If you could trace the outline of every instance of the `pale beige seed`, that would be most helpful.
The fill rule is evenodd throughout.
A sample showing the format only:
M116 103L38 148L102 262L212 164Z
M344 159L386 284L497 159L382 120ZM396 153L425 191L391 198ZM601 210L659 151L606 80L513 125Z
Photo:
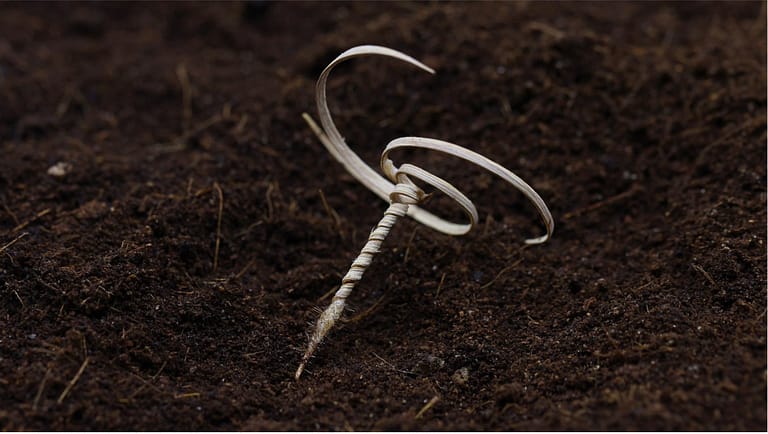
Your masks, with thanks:
M432 73L432 69L403 53L384 47L368 45L351 48L343 53L327 66L321 74L316 87L317 103L322 129L306 114L302 115L331 155L345 167L349 173L376 194L391 203L382 218L371 233L367 242L345 276L329 307L321 314L310 337L308 346L294 377L299 379L308 361L324 338L342 314L346 301L352 290L361 278L393 226L399 218L407 215L436 230L451 235L463 235L470 231L478 221L477 211L473 203L462 193L447 181L412 164L404 164L398 168L388 156L392 151L404 148L418 148L440 152L457 157L474 164L496 175L520 191L532 202L544 221L546 234L539 237L526 240L527 244L537 244L545 242L550 238L554 229L554 221L548 208L540 196L523 180L506 168L480 154L451 143L430 138L410 137L399 138L390 142L382 153L380 164L382 171L389 180L377 173L360 159L348 146L333 122L326 100L326 84L330 71L339 63L350 58L368 55L381 55L398 59ZM449 222L417 206L425 196L423 191L412 181L411 177L432 186L455 201L468 217L470 223L460 224Z

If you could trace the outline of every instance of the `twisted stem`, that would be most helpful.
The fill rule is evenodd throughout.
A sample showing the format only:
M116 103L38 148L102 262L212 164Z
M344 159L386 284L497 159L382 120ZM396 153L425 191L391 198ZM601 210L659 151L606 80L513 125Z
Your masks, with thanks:
M371 263L374 255L380 251L382 244L399 218L406 215L410 204L416 204L423 198L424 193L410 182L398 183L390 196L391 202L382 218L370 233L368 240L342 280L342 284L335 294L330 304L322 313L318 319L313 332L310 337L307 349L295 374L296 381L300 378L306 364L320 343L340 317L344 309L347 297L351 294L352 290L361 279L364 273Z

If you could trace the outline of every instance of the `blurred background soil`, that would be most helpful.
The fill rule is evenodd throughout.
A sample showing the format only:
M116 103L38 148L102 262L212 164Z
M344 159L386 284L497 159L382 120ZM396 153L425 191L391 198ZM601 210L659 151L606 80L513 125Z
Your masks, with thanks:
M3 3L0 9L0 428L4 430L598 430L766 430L766 3L275 3L172 4ZM373 164L388 141L406 134L445 139L478 151L515 171L541 193L557 219L554 239L543 246L524 248L523 240L543 231L534 210L518 192L460 162L428 155L401 155L399 163L415 160L460 187L479 206L481 225L466 237L447 237L409 220L399 223L353 295L343 324L323 344L300 382L293 379L309 326L387 206L342 170L301 121L301 112L315 113L314 82L324 66L345 49L365 42L406 51L439 71L434 77L389 59L369 58L345 63L331 78L328 92L339 127L353 148ZM453 217L453 206L436 198L428 207Z

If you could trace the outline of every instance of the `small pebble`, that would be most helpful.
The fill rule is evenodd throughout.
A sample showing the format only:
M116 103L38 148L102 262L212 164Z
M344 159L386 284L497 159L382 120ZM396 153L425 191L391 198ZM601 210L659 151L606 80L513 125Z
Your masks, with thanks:
M58 162L52 166L47 170L47 174L51 176L58 177L62 177L69 173L72 169L72 165L68 163L64 162Z
M469 380L469 371L467 367L462 367L454 372L451 378L456 384L461 385L465 385Z

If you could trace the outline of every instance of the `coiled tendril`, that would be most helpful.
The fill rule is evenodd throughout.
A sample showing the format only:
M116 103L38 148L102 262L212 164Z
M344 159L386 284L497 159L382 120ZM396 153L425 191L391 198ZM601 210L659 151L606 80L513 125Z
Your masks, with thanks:
M334 296L329 306L320 316L310 337L308 347L295 374L297 380L301 375L306 364L322 340L338 319L343 311L347 298L367 268L394 224L401 217L407 215L436 230L451 235L463 235L470 231L478 221L477 211L473 203L461 192L445 180L412 164L403 164L397 168L389 157L390 152L402 148L418 148L440 152L463 159L495 174L522 192L534 205L544 221L547 233L540 237L526 240L526 244L537 244L545 242L551 237L554 227L554 221L544 201L530 186L512 172L495 162L479 154L451 143L429 138L411 137L398 138L390 142L382 153L380 164L381 170L389 180L385 179L359 158L347 145L333 122L327 103L326 84L330 72L336 65L349 58L370 55L379 55L391 57L404 61L430 73L435 73L432 69L409 56L385 47L366 45L352 48L344 52L326 67L319 77L316 88L317 105L322 129L306 114L302 115L326 148L356 179L390 204L383 217L372 231L367 242L343 279L341 286ZM413 182L412 177L437 189L455 201L468 217L470 223L458 224L447 221L417 206L425 197L424 191Z

